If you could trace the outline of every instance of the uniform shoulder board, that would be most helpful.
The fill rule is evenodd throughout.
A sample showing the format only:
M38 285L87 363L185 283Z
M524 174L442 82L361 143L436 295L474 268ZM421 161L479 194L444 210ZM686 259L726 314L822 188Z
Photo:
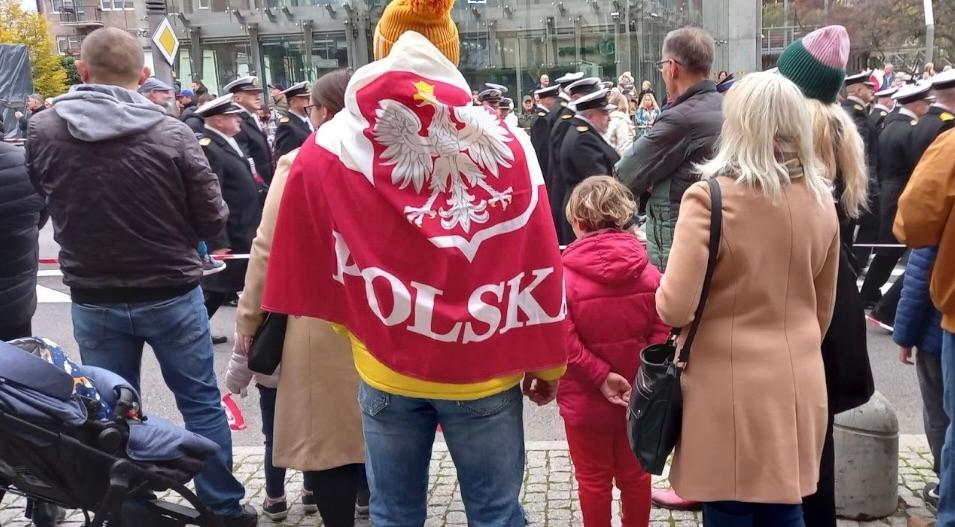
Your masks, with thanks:
M562 100L560 102L561 107L567 108L568 104L566 101Z
M887 112L883 111L880 111L880 115L883 117L887 116Z
M543 111L539 111L537 115L540 117L545 117L547 116L547 112Z
M860 105L856 104L855 103L854 108L857 111L864 111L864 107Z
M207 137L204 137L199 140L199 144L202 146L207 146L211 144L211 139Z
M910 126L916 126L918 124L918 120L914 120L914 119L910 121Z
M585 125L580 125L576 127L576 130L581 133L587 132L589 129L589 127Z
M561 115L561 118L565 120L566 120L571 118L575 116L572 114L566 114L566 113Z
M288 123L290 121L289 117L284 117L280 118L279 122L283 124L286 123Z
M955 114L953 114L949 112L942 112L939 117L941 121L946 122L955 120Z

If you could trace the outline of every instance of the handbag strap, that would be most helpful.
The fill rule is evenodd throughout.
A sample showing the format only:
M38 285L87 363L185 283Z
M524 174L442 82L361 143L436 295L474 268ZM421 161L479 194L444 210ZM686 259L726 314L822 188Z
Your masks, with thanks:
M722 226L722 210L721 189L715 177L711 177L706 180L710 188L711 202L711 213L710 232L708 248L708 260L700 298L690 330L680 352L678 362L685 366L688 360L691 347L699 326L708 296L719 250Z

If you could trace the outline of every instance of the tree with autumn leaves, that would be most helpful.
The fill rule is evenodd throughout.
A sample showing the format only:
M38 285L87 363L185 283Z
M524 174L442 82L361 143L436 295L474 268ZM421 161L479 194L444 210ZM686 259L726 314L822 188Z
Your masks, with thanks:
M918 72L924 63L925 25L923 1L917 0L763 0L763 26L768 27L788 25L806 32L826 24L837 24L845 26L850 36L853 56L858 57L859 67L881 66L885 62L894 62L898 71ZM955 62L955 0L934 0L935 30L935 62L937 66ZM782 10L788 4L788 13Z
M42 14L23 10L19 0L0 0L0 44L21 44L27 47L32 69L34 90L46 97L59 95L67 91L67 75L54 46L46 20Z

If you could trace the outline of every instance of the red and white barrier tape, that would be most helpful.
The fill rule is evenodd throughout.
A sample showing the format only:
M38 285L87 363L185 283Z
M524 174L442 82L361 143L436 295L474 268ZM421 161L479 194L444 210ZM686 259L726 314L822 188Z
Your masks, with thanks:
M211 255L213 259L222 261L235 260L247 260L250 258L250 254L226 254L222 255ZM853 244L853 247L862 248L906 248L906 246L901 244ZM59 265L59 259L55 257L49 258L39 258L39 264L44 265ZM565 250L567 246L559 246L561 251Z

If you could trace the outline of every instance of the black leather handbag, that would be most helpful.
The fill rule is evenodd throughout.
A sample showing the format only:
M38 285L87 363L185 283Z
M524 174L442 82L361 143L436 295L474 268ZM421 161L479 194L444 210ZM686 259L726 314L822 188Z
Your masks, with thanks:
M709 255L700 300L686 340L677 357L676 342L681 330L674 327L666 343L649 346L641 351L641 365L634 380L628 412L628 437L631 448L644 470L655 475L662 474L667 460L679 439L682 425L682 402L681 376L689 357L692 344L699 325L708 295L718 254L722 223L721 192L719 185L713 177L707 180L710 189L712 209L709 243Z
M281 361L285 338L288 318L285 314L266 312L266 316L254 335L249 349L248 366L251 371L269 376L274 373Z

